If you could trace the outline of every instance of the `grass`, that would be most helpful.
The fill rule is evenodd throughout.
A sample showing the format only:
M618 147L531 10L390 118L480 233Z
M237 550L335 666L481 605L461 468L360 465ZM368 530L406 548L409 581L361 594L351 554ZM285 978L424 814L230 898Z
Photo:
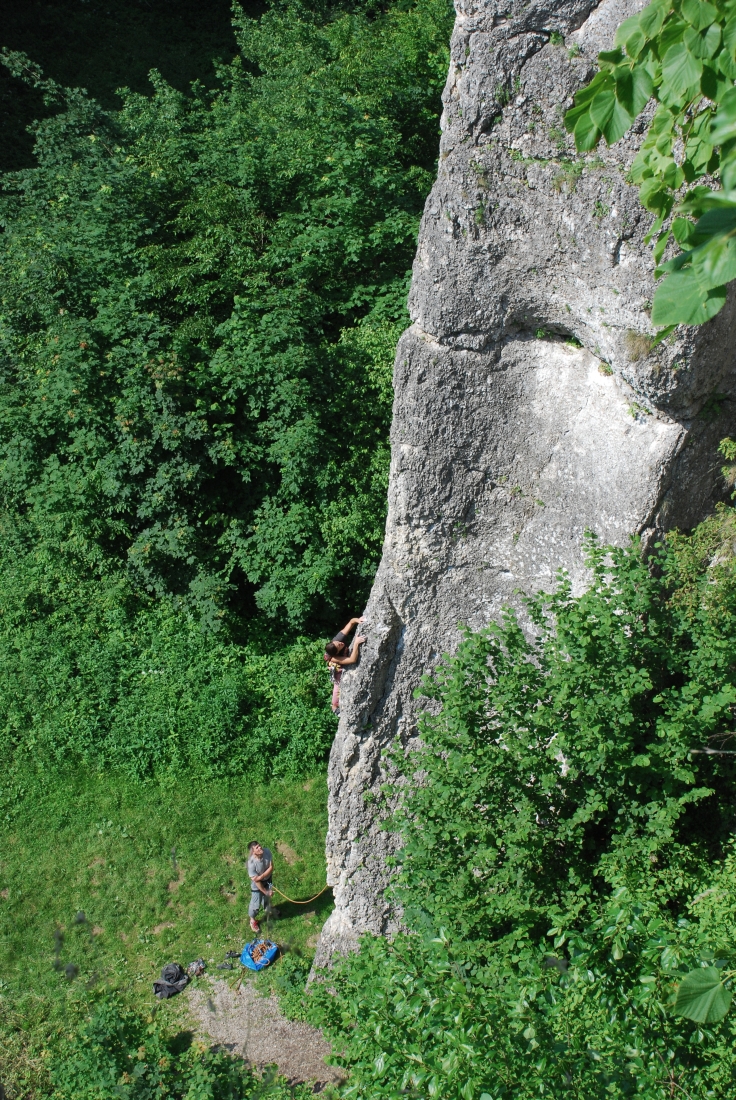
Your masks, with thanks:
M564 185L571 194L576 189L577 182L583 172L584 163L580 161L572 161L562 158L559 162L559 171L554 177L552 182L554 189L559 193L562 189ZM550 131L551 137L554 131Z
M625 343L630 361L636 362L643 358L646 358L652 349L653 343L653 338L645 334L636 332L632 330L628 330L625 336Z
M238 950L252 937L246 916L251 887L243 864L249 839L259 838L274 851L274 882L294 899L309 898L325 884L324 839L327 823L325 778L254 785L245 780L200 782L194 773L173 786L141 785L112 775L66 778L35 785L0 831L0 1079L11 1097L36 1098L44 1094L45 1064L59 1038L75 1028L97 992L113 989L138 1006L153 1004L152 983L166 962L204 958L212 974L227 950ZM279 905L282 916L267 929L274 939L293 953L309 953L332 906L331 890L307 906Z

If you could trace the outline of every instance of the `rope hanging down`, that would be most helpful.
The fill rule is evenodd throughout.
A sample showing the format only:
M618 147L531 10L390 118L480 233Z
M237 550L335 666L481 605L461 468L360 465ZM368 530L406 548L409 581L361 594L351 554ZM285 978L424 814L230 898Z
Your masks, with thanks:
M318 894L305 901L296 901L290 898L273 885L272 890L289 902L298 905L305 905L319 897L327 890L331 888L328 883Z

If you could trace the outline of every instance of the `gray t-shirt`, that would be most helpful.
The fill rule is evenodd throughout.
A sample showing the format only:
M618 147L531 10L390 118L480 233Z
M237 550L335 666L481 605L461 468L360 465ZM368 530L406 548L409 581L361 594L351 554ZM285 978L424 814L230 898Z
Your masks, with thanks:
M256 876L262 874L272 863L272 853L268 848L264 848L262 857L257 858L253 855L249 856L247 862L247 870L250 877ZM251 881L251 887L252 891L260 892L257 885ZM266 886L266 880L262 880L262 885Z

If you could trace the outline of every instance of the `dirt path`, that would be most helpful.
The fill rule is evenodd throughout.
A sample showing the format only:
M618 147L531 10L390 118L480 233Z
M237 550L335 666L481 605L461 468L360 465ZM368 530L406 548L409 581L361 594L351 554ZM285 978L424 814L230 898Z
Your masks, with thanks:
M189 1009L201 1028L202 1036L235 1054L239 1054L259 1069L275 1063L290 1083L314 1082L314 1093L320 1093L327 1084L340 1082L343 1074L336 1068L325 1065L324 1059L330 1052L330 1047L318 1030L305 1023L289 1021L281 1014L276 997L265 998L259 995L250 981L244 981L236 995L226 981L209 978L208 985L203 983L187 991Z

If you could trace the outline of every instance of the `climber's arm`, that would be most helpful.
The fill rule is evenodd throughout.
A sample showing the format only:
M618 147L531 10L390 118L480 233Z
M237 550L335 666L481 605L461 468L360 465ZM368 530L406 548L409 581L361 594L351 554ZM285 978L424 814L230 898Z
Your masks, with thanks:
M271 878L273 873L273 863L271 859L268 866L264 871L257 875L252 877L252 882L258 883L263 880L267 880Z
M341 632L346 635L350 633L354 629L356 625L365 621L363 617L354 617L348 622Z
M357 636L355 637L350 655L344 658L332 658L332 662L342 667L350 666L355 664L359 657L360 646L367 640L364 636Z

